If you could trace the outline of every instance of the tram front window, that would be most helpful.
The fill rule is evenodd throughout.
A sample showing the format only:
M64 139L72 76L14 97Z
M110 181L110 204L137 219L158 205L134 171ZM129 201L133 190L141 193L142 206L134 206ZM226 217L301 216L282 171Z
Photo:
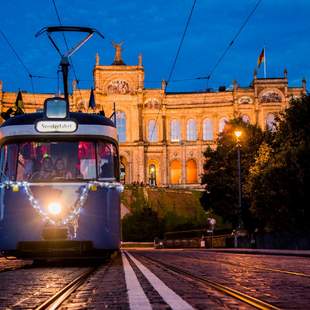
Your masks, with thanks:
M40 182L44 181L46 182L92 180L98 179L107 180L115 180L118 176L117 169L118 157L117 150L115 146L109 142L79 141L70 142L58 141L41 142L41 141L25 142L5 144L1 147L0 166L1 180Z

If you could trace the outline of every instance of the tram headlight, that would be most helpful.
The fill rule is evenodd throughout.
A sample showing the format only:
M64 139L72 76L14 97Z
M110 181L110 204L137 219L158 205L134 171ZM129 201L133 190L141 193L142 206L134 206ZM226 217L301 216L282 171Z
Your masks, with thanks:
M50 204L49 202L48 209L49 213L51 213L53 215L59 215L61 213L62 209L62 207L60 203L56 202L51 202Z

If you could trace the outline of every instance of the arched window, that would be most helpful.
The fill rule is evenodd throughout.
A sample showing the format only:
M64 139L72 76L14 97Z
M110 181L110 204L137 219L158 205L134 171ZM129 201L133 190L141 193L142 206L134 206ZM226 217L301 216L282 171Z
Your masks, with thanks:
M244 114L242 117L242 121L245 123L250 123L250 119L248 115Z
M197 130L196 121L193 119L189 119L187 122L187 140L190 141L196 141L197 139Z
M170 180L171 184L181 184L181 162L178 160L174 160L171 162L170 169Z
M149 120L148 125L148 141L153 142L157 142L158 140L158 129L157 122L154 120Z
M191 159L186 162L186 183L189 184L197 183L197 165L195 160Z
M213 140L213 127L212 120L208 119L205 119L203 122L203 139L204 141Z
M225 117L224 117L220 119L219 124L219 133L222 133L226 124L228 121L229 120Z
M116 125L118 134L119 142L126 142L126 116L125 112L121 112L119 111L117 112L116 113Z
M175 119L171 121L171 141L173 142L177 142L181 140L181 132L180 121Z
M275 129L275 115L272 113L268 113L266 119L266 129L272 131L276 130Z

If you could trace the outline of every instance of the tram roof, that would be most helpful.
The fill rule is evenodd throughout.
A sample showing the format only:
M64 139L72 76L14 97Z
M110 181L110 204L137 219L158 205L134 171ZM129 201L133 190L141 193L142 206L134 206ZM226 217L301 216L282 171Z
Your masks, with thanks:
M70 112L69 115L69 119L74 119L78 124L85 125L102 125L106 126L115 127L114 123L110 119L100 115L76 112ZM8 126L24 125L28 125L35 124L37 120L41 120L45 117L43 112L38 112L36 113L32 113L24 114L13 117L10 118L3 123L0 127L0 128Z

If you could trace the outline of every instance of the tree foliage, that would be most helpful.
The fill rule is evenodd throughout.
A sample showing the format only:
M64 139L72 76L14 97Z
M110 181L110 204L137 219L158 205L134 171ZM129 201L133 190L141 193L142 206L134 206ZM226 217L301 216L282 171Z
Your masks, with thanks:
M153 241L155 237L162 237L164 224L155 211L148 207L143 207L143 208L125 216L122 222L122 229L123 241L134 241L138 242L149 241Z
M251 203L251 212L258 219L260 227L266 230L298 232L310 231L308 221L310 214L310 160L310 100L309 96L302 97L304 98L292 100L285 112L280 115L278 119L277 129L268 145L266 143L261 146L259 154L249 170L249 175L245 187L248 198Z
M201 198L201 202L206 211L212 210L217 214L223 217L226 221L230 222L237 227L240 212L238 204L238 179L237 142L234 133L237 129L242 131L242 136L240 137L241 167L242 184L247 177L249 168L253 161L264 138L263 133L259 127L243 122L241 118L236 118L229 121L226 125L223 132L219 136L216 149L208 148L204 153L206 160L204 167L205 173L202 179L202 184L206 184L206 190ZM249 203L243 193L242 196L242 214L243 221L249 229L252 225L252 219L248 210Z
M256 227L264 231L295 233L301 233L310 232L310 226L308 222L310 217L310 96L305 96L291 101L288 108L276 118L275 130L263 132L258 128L252 125L242 123L241 119L235 119L229 122L218 139L218 145L216 149L208 148L205 153L206 161L203 182L206 186L206 190L201 200L205 209L212 210L237 227L238 211L237 199L238 195L236 144L233 134L235 128L240 128L243 132L241 143L242 202L243 218L246 228L252 228Z

